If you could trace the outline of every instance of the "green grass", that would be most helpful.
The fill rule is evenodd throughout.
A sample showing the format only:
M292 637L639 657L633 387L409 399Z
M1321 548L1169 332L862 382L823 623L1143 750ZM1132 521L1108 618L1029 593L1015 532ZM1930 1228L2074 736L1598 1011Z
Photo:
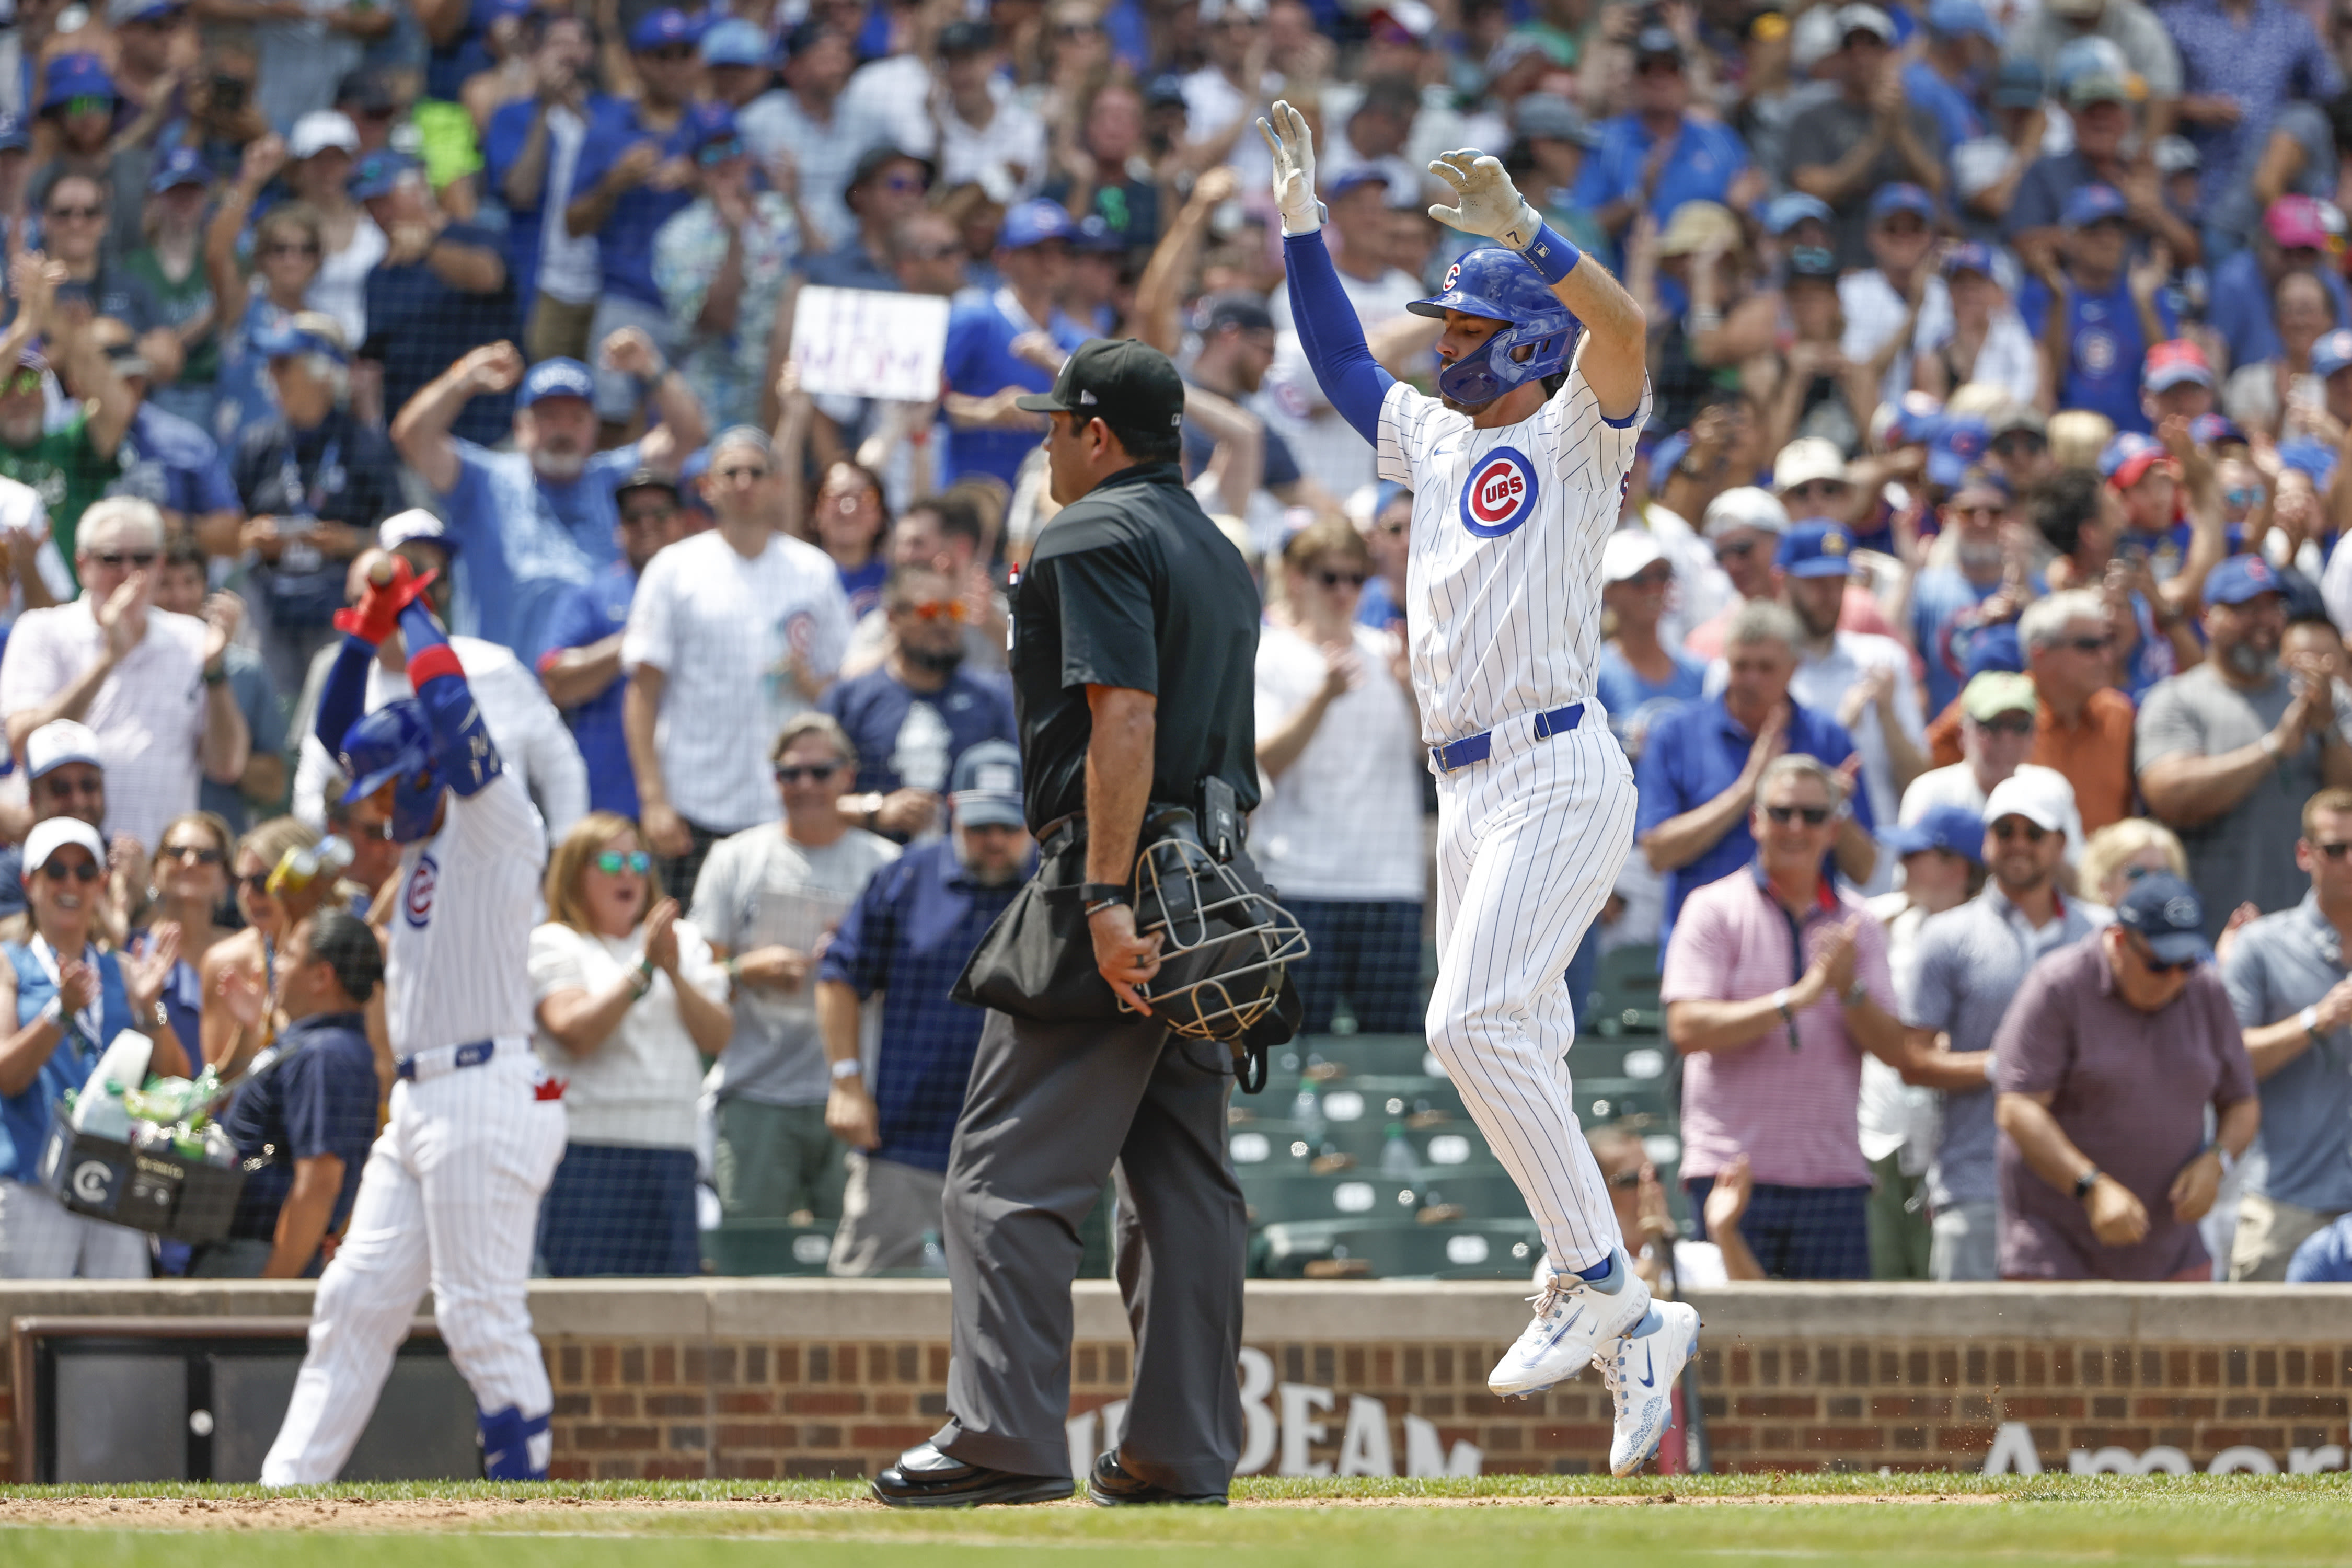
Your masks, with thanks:
M1180 1563L1213 1551L1238 1568L1514 1568L1519 1564L1637 1563L1644 1567L1779 1559L1915 1565L2169 1563L2273 1568L2342 1563L2352 1553L2352 1497L2346 1478L1984 1478L1943 1475L1641 1479L1626 1481L1501 1476L1472 1481L1244 1480L1235 1495L1254 1500L1470 1500L1486 1506L1280 1508L1226 1511L1023 1509L911 1515L838 1506L864 1496L857 1483L619 1483L545 1487L388 1485L320 1489L298 1495L345 1501L333 1520L292 1531L234 1528L255 1488L0 1488L0 1560L16 1568L168 1562L175 1568L380 1568L429 1562L433 1568L738 1568L783 1560L801 1565L937 1563L946 1550L1005 1562ZM371 1521L371 1503L506 1499L536 1506L420 1521L410 1508ZM142 1519L143 1531L112 1528L108 1500L133 1496L225 1504ZM83 1499L87 1526L16 1527L16 1500ZM1608 1497L1658 1497L1659 1506L1570 1506ZM662 1508L664 1502L736 1500L729 1509ZM1908 1503L1924 1495L1989 1500Z

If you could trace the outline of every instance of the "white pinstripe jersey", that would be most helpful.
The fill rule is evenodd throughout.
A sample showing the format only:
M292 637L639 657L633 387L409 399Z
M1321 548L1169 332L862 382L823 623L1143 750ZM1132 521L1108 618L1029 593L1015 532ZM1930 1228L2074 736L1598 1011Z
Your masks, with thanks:
M1592 698L1601 636L1601 560L1603 542L1617 523L1622 488L1651 401L1646 384L1639 408L1622 425L1606 420L1580 371L1580 355L1558 394L1518 424L1486 429L1402 382L1391 386L1381 406L1377 447L1378 475L1412 489L1414 499L1406 591L1412 673L1425 741L1433 745L1487 731L1505 721Z
M516 773L503 770L472 796L446 794L446 816L438 834L406 847L400 864L400 895L390 921L385 975L388 1033L394 1056L490 1038L528 1037L533 1030L533 997L529 971L529 947L545 851L545 828Z

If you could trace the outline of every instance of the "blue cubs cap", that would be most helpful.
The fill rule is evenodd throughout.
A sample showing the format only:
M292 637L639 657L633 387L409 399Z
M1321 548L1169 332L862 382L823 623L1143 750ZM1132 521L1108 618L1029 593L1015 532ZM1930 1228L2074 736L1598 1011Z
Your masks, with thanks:
M1055 240L1068 241L1074 237L1076 226L1062 204L1041 198L1022 203L1008 213L1000 230L997 245L1006 250L1021 249Z
M1962 272L1974 272L1990 279L1998 279L1993 253L1990 246L1979 241L1969 241L1953 246L1946 254L1941 264L1941 272L1948 279Z
M200 153L193 148L176 147L166 153L156 163L148 184L150 194L159 195L182 185L209 186L212 181L212 171ZM5 131L0 131L0 146L5 146Z
M1936 849L1960 855L1974 864L1981 865L1985 827L1982 816L1964 806L1951 804L1932 806L1916 822L1900 825L1882 834L1882 841L1899 857Z
M2302 472L2309 476L2317 489L2325 492L2336 465L2336 452L2335 447L2325 442L2306 437L2279 443L2276 449L2277 458L2284 468Z
M1874 225L1891 216L1901 213L1911 213L1932 224L1937 216L1935 201L1924 188L1915 184L1898 182L1881 186L1872 196L1867 208L1868 221Z
M29 134L21 117L13 113L0 112L0 151L14 150L24 151L29 149Z
M739 136L738 123L732 107L721 100L702 100L693 104L686 110L673 137L674 144L688 152L698 152L701 148Z
M1930 33L1942 37L1959 37L1974 35L1999 44L2001 38L1979 0L1932 0L1926 11L1926 26Z
M1005 741L984 741L969 748L957 759L952 771L950 797L957 823L962 826L1023 826L1024 819L1021 763L1017 747Z
M1801 578L1845 577L1851 574L1853 542L1849 530L1837 523L1820 519L1798 523L1780 538L1775 563L1790 575Z
M247 339L252 351L266 359L274 360L316 353L327 355L339 363L349 363L349 353L341 342L322 333L296 325L291 318L261 327Z
M2311 352L2313 372L2324 378L2352 365L2352 330L2338 329L2323 335L2315 344Z
M2030 109L2040 106L2045 92L2044 76L2037 61L2032 58L2012 58L2002 61L1991 91L1990 103L1994 108Z
M1387 175L1378 167L1370 164L1359 164L1326 180L1323 190L1323 200L1328 203L1337 202L1344 196L1368 185L1380 185L1385 192L1388 183Z
M2224 443L2249 444L2248 438L2242 429L2226 416L2217 413L2209 413L2193 418L2189 426L2192 439L2201 446L2210 447Z
M701 37L699 50L702 62L712 67L759 67L772 64L773 52L767 36L754 23L737 17L730 17L712 26Z
M573 358L559 356L546 359L530 367L520 384L516 400L518 406L529 407L546 398L562 396L593 399L594 389L593 377L587 365Z
M1951 489L1959 486L1970 467L1982 459L1990 445L1990 428L1983 417L1971 415L1947 415L1942 418L1928 443L1927 471L1929 484Z
M2240 554L2228 557L2209 574L2203 586L2203 603L2208 605L2220 604L2237 607L2264 595L2284 594L2284 586L2276 572L2260 555Z
M647 14L629 31L628 45L633 51L646 51L677 44L695 44L699 37L695 24L684 12L674 7L665 7Z
M352 199L364 202L391 195L397 189L404 175L421 167L417 161L399 153L383 151L367 155L358 163L347 183L347 190Z
M2154 872L2136 880L2115 909L2116 922L2142 938L2160 963L2177 963L2201 959L2209 951L2203 932L2204 911L2199 895L2189 884L2166 872Z
M2077 187L2067 197L2062 211L2062 225L2071 229L2086 227L2104 221L2123 219L2126 216L2127 204L2114 187L2102 184L2092 184Z
M54 57L48 63L44 75L39 110L45 112L79 97L119 98L116 86L100 57L92 54L78 53Z
M2022 673L2024 663L2021 641L2014 621L1979 628L1968 640L1963 673L1970 679L1988 671Z
M1913 393L1894 407L1884 430L1885 445L1890 448L1927 443L1935 437L1942 426L1944 416L1941 405L1927 394Z
M2097 469L2103 478L2127 486L2133 479L2118 480L2118 477L2126 468L2141 459L2151 459L2164 455L2164 448L2155 438L2144 433L2128 431L2116 434L2102 451L2097 461Z
M1791 192L1772 199L1765 206L1762 220L1765 230L1775 237L1784 235L1798 223L1810 218L1828 224L1835 220L1832 209L1819 198L1801 192Z

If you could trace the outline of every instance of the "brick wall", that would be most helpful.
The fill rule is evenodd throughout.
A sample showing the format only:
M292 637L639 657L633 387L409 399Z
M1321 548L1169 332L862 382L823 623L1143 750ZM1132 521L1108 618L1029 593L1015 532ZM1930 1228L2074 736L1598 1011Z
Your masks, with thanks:
M2352 1289L2181 1286L2105 1289L1760 1286L1721 1289L1696 1298L1708 1321L1701 1374L1718 1468L1981 1468L1997 1438L2051 1469L2097 1465L2341 1467L2352 1381ZM943 1285L779 1280L542 1284L532 1299L556 1395L554 1473L570 1479L867 1475L940 1424L948 1359ZM1527 1401L1499 1401L1485 1392L1485 1373L1525 1320L1516 1287L1338 1282L1252 1285L1243 1373L1245 1396L1264 1409L1265 1469L1437 1469L1472 1446L1483 1470L1580 1473L1604 1468L1610 1411L1596 1375ZM176 1317L305 1311L307 1286L79 1288L32 1303L24 1288L0 1288L0 1313L142 1310ZM1123 1315L1108 1286L1079 1287L1071 1414L1113 1419L1131 1371ZM14 1406L0 1366L0 1455Z

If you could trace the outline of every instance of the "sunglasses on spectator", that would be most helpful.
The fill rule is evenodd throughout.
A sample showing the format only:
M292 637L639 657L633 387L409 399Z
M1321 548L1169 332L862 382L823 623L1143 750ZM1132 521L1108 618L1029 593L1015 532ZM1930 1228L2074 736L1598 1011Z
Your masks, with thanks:
M595 869L608 875L630 874L640 876L646 875L651 865L651 857L647 852L641 850L631 852L605 851L598 854L594 861Z
M1838 479L1813 479L1790 488L1787 493L1791 500L1802 500L1811 498L1828 499L1841 497L1850 493L1851 486L1845 481Z
M1624 1190L1633 1190L1639 1188L1641 1182L1641 1172L1636 1169L1618 1172L1608 1176L1607 1181L1611 1187Z
M1055 30L1056 36L1063 38L1075 38L1094 36L1103 32L1102 26L1095 21L1067 22L1057 25Z
M2352 843L2341 842L2315 842L2310 846L2313 849L2330 861L2341 861L2347 853L2352 853Z
M159 860L190 862L201 866L219 865L225 858L218 848L197 845L164 846L158 853Z
M1755 550L1756 542L1753 539L1717 544L1715 553L1718 563L1733 560L1744 559Z
M947 244L908 248L901 254L900 259L908 261L927 262L941 260L959 255L961 250L961 245Z
M2107 636L2095 636L2063 639L2059 646L2082 653L2104 653L2112 649L2114 638Z
M623 523L626 526L638 526L665 521L675 516L676 509L667 503L625 510L621 514Z
M273 872L266 871L236 875L232 878L232 886L236 889L259 896L268 896L268 884Z
M901 601L892 607L904 611L926 622L947 621L961 623L966 618L961 602L953 600L936 601Z
M1979 721L1979 729L1994 734L2014 737L2032 734L2036 722L2032 716L2021 713L2003 714L1996 719Z
M100 95L79 95L68 100L65 108L66 114L72 115L89 113L112 114L115 107L114 100Z
M2187 972L2195 968L2199 960L2193 957L2179 961L2168 962L2158 959L2144 940L2135 935L2128 938L2126 945L2130 948L2137 961L2153 973L2162 975Z
M697 151L695 155L698 164L704 168L709 168L743 155L744 146L740 138L729 138L704 145Z
M1948 510L1957 519L1988 519L1998 520L2004 509L1993 504L1963 505L1957 503L1948 503Z
M1993 825L1990 830L1992 837L1999 842L2006 843L2020 839L2029 845L2039 845L2049 836L2047 831L2038 825L2030 822L2005 819Z
M42 866L40 873L52 882L62 882L69 879L86 883L94 882L102 875L101 868L94 863L85 860L69 865L52 859Z
M1678 60L1666 57L1654 57L1640 61L1636 67L1636 75L1641 76L1681 76L1682 67Z
M2251 508L2263 500L2263 493L2259 486L2242 486L2231 488L2224 491L2225 503L2232 507Z
M90 558L96 563L112 570L128 565L135 569L143 569L153 565L159 557L154 551L140 552L93 552Z
M1785 826L1800 818L1809 826L1819 827L1828 821L1832 814L1830 807L1769 805L1764 808L1769 820L1776 824Z
M648 58L669 63L680 63L696 58L698 51L694 46L680 44L661 47L646 52Z
M774 769L774 777L780 784L793 784L802 782L823 783L840 771L844 764L837 762L826 764L795 765L780 765Z
M269 243L262 247L261 254L266 258L294 256L302 257L317 257L320 253L320 246L310 242L281 242Z
M1361 573L1318 570L1312 574L1325 589L1335 589L1343 584L1355 589L1360 589L1368 580L1368 574Z

